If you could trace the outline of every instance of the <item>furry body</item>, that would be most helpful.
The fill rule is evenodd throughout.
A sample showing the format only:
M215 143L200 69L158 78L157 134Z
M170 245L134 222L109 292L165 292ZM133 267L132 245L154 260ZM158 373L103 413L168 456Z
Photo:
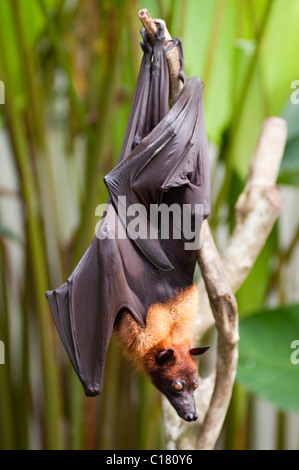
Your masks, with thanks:
M180 416L189 421L197 418L193 395L198 381L197 365L193 356L203 353L206 348L190 348L194 318L197 308L197 295L193 282L198 246L191 243L199 237L198 218L205 219L210 214L210 171L207 140L203 108L203 84L198 77L187 78L184 72L182 44L178 39L171 44L179 49L181 63L181 78L184 85L172 108L168 109L169 77L164 50L164 28L158 25L157 40L152 48L146 32L142 32L144 53L124 140L116 167L104 178L109 194L106 210L92 242L73 272L63 285L46 293L59 334L87 396L94 396L102 392L106 355L113 328L128 357L149 376L155 386L168 397ZM152 205L159 206L162 202L168 208L176 204L179 216L169 215L169 236L163 237L165 217L153 224L146 216L140 223L146 236L135 237L131 227L132 215L120 208L141 205L148 216ZM184 230L184 210L188 206L189 230ZM177 228L179 223L181 237L177 237Z
M181 292L168 302L155 304L148 308L145 328L140 327L129 311L124 310L118 315L114 328L114 332L127 357L134 362L137 368L148 374L146 359L151 351L165 350L175 345L179 345L183 342L190 347L192 339L192 334L198 303L198 296L195 284Z

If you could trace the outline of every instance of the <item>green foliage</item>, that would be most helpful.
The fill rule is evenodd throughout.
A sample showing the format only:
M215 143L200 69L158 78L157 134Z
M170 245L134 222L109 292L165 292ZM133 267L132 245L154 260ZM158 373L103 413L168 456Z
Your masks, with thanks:
M277 248L277 229L274 228L248 276L243 284L239 289L237 293L237 299L240 316L250 315L252 311L259 308L262 305L271 285L273 269L273 262Z
M252 392L276 405L281 410L292 412L299 412L298 392L299 384L298 364L293 364L290 359L293 352L295 357L297 348L291 347L292 341L298 340L299 322L299 304L281 307L276 309L259 311L241 320L240 325L239 362L237 379Z

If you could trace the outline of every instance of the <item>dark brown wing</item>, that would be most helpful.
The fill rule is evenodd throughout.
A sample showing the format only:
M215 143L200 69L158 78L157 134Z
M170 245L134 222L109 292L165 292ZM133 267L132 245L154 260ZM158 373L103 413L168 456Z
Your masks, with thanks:
M164 194L172 188L189 185L189 200L179 202L182 204L202 204L204 217L209 214L210 206L210 178L208 148L205 126L202 100L203 92L203 84L199 78L194 77L187 80L175 104L162 120L141 142L128 157L120 162L104 179L111 198L120 219L127 229L128 235L134 238L134 234L129 231L131 219L126 210L119 210L120 197L126 197L126 207L135 204L141 205L145 210L141 212L143 223L147 228L143 230L145 234L150 235L150 204L161 204ZM138 238L134 241L143 254L158 268L167 271L174 268L162 248L159 240L158 228L151 226L152 237Z
M101 393L102 389L105 359L108 346L111 336L116 315L120 308L126 307L131 310L137 321L144 324L145 309L138 298L131 290L128 283L127 267L122 258L126 254L130 253L134 257L135 249L127 238L120 243L116 240L99 240L96 236L67 282L58 288L46 293L58 332L75 370L83 385L86 395L93 396ZM168 111L168 70L163 51L164 39L164 29L159 27L158 32L158 39L153 50L150 45L148 37L144 29L142 31L143 40L142 47L144 52L131 111L119 159L120 162L127 157L152 126L156 125ZM118 223L113 207L109 212L109 216L105 221L105 227ZM149 98L156 95L159 100L159 108L154 107ZM142 267L142 260L137 254L138 261ZM134 285L134 275L132 281Z
M101 393L102 389L106 354L117 313L123 308L128 309L141 326L145 326L147 308L153 303L169 299L179 286L191 285L195 258L182 272L181 263L176 257L170 260L168 250L162 249L158 240L131 241L126 234L127 218L117 217L117 202L120 195L127 196L127 203L143 203L145 207L162 200L164 193L170 194L174 188L189 187L184 193L186 203L204 203L206 216L209 211L209 172L202 102L202 82L194 77L187 81L177 101L171 110L167 113L168 87L168 74L163 49L163 34L159 27L158 40L152 51L144 32L144 55L125 137L117 167L105 179L113 204L108 204L108 214L100 225L100 231L113 232L113 226L120 227L123 236L101 239L95 237L87 251L66 283L54 290L46 293L59 334L74 367L83 385L86 395L91 396ZM152 52L155 57L151 62Z

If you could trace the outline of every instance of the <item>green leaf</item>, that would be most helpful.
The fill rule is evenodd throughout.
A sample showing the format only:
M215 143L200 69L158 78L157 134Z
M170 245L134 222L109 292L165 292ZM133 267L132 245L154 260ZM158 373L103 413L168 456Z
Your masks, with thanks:
M299 364L292 364L291 355L296 355L296 349L292 349L291 345L294 340L299 340L299 304L286 306L271 310L265 310L240 321L239 365L236 379L252 392L275 405L281 410L299 412L298 390L299 386Z
M265 298L267 294L272 275L272 263L273 257L277 250L277 231L275 228L271 233L248 276L240 288L237 293L237 299L240 316L244 316L251 313L251 312L260 308L264 303Z

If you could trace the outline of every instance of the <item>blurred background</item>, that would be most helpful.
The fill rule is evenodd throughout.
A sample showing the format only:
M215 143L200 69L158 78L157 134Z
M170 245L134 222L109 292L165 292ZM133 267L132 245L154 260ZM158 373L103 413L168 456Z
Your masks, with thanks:
M86 399L56 332L44 292L65 282L92 240L97 219L94 212L97 205L106 201L107 195L103 179L117 161L129 113L141 59L139 9L146 7L153 18L164 18L172 36L183 38L187 76L199 75L205 83L205 112L211 159L213 204L210 223L220 250L224 245L234 225L234 204L244 185L249 164L264 118L273 115L286 117L289 127L288 141L278 181L284 198L283 211L252 271L237 294L240 314L240 362L231 404L218 447L225 449L299 449L299 363L291 342L299 339L299 191L299 104L295 104L295 80L299 80L298 50L299 44L299 0L51 0L0 0L0 80L5 84L5 104L0 104L0 341L5 350L5 364L0 364L0 449L163 449L164 443L160 397L146 378L135 374L112 340L106 367L104 393L100 398Z

